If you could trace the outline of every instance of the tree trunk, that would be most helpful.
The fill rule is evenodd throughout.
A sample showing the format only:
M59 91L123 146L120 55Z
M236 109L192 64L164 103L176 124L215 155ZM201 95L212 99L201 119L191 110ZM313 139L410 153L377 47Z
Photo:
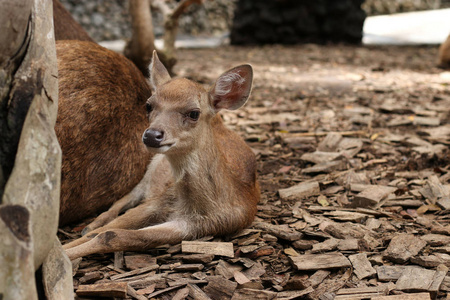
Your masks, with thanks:
M177 61L175 50L175 40L178 28L178 20L181 14L193 3L201 4L203 0L181 0L174 9L170 9L166 2L162 0L153 0L151 5L162 13L164 21L164 48L159 50L155 48L151 11L149 0L130 0L130 6L129 10L131 15L133 32L131 40L127 44L124 51L124 55L132 61L146 77L149 77L149 65L151 61L153 51L157 50L159 58L172 76L173 74L173 68Z
M153 51L156 50L154 43L154 37L151 12L150 9L149 0L130 0L129 5L129 10L132 20L132 37L130 41L126 46L124 53L125 56L130 59L147 78L149 77L149 65L151 61Z
M60 181L61 151L54 130L56 118L58 96L56 59L52 18L52 2L44 0L17 0L13 1L0 1L0 181L0 265L2 269L0 273L0 299L37 299L35 280L35 271L40 267L55 243L58 222ZM62 277L67 278L65 272L71 274L71 270L57 270Z

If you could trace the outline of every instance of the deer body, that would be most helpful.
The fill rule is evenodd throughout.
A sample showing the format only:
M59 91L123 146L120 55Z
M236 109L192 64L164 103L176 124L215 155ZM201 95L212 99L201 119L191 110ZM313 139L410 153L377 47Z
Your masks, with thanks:
M152 155L139 139L147 126L145 107L146 100L151 96L151 89L147 80L131 61L120 55L91 42L79 41L58 41L56 45L59 76L59 97L58 114L55 130L62 149L62 168L60 218L61 225L79 221L109 208L115 200L119 199L131 191L143 178Z
M251 66L245 65L232 69L220 76L210 91L205 90L201 85L183 78L171 79L167 71L154 54L151 70L151 80L156 92L147 102L150 126L144 133L142 139L148 150L155 154L142 181L126 196L114 204L109 211L105 212L86 228L87 235L64 246L71 259L99 252L128 251L143 250L167 243L177 243L184 239L193 239L208 235L224 235L233 233L248 226L253 220L260 194L256 176L256 161L253 152L238 135L225 127L218 112L222 109L237 109L245 103L250 93L252 77ZM127 211L122 215L118 216L122 211Z

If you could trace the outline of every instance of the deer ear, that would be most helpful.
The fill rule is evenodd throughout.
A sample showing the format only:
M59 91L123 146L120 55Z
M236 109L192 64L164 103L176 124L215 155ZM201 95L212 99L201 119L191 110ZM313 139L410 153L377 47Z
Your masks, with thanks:
M229 70L221 75L210 90L211 100L211 104L216 112L222 109L234 110L239 108L245 104L250 94L251 90L253 75L252 66L245 64L247 65L242 65Z
M165 67L161 62L158 57L157 53L154 49L153 54L152 61L149 67L150 73L150 81L153 88L154 89L156 89L163 84L167 82L171 79L169 73Z

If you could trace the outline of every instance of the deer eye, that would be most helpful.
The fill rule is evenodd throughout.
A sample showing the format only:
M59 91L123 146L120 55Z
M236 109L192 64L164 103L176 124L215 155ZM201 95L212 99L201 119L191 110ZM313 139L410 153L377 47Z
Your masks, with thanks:
M194 110L190 112L189 111L188 116L191 120L196 121L198 120L200 115L200 111Z
M151 104L147 103L145 105L147 112L148 113L152 112L153 108Z

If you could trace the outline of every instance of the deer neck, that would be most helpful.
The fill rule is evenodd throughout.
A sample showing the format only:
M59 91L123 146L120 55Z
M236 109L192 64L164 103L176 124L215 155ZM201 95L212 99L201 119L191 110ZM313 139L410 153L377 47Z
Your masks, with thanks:
M178 154L168 158L169 162L171 166L175 181L175 187L178 198L186 200L186 205L197 211L201 211L210 205L207 204L218 200L216 199L217 189L221 186L219 180L222 181L223 173L221 166L220 152L218 149L211 132L211 136L203 136L202 140L198 142L195 148L188 152L182 154Z

